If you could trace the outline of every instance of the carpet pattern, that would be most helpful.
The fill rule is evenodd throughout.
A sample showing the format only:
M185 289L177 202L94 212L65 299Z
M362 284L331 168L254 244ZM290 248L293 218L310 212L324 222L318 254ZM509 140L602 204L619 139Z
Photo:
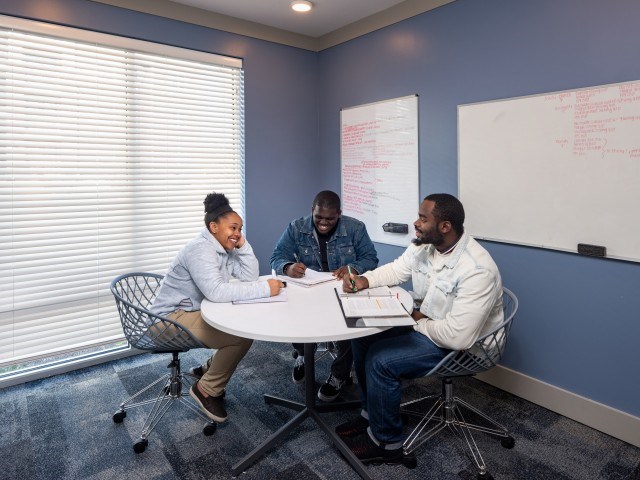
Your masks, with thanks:
M170 355L144 354L13 387L0 389L0 478L37 480L84 479L90 480L153 479L231 479L231 467L296 413L288 409L263 403L262 394L267 393L303 401L303 386L293 384L290 377L293 360L290 346L256 341L227 387L226 404L230 419L210 437L202 435L203 421L183 406L170 410L151 435L145 453L135 454L132 448L146 417L146 407L129 411L123 424L114 424L112 417L120 402L155 378L165 373ZM496 480L640 480L640 449L471 378L455 380L456 395L468 401L510 429L516 443L512 450L502 448L499 440L477 433L476 439L489 470ZM242 475L242 480L287 479L360 479L312 420L307 419ZM470 460L451 434L444 431L417 450L418 466L414 470L401 466L368 466L373 479L476 479L476 472ZM440 382L431 378L407 383L403 396L408 399L440 391ZM208 350L194 350L181 355L183 371L207 359ZM350 418L355 412L323 413L330 425L336 425ZM328 376L329 359L322 359L317 365L317 379ZM358 386L354 384L344 395L350 399L357 397Z

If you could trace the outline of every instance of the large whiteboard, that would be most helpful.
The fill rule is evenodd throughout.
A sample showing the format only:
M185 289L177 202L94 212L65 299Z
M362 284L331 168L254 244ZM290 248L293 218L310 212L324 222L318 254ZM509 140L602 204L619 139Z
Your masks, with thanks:
M414 95L343 109L341 113L341 181L343 213L361 220L366 224L368 233L373 241L406 247L414 236L413 223L416 219L419 202L418 153L418 97ZM408 224L408 234L391 233L383 230L383 225L390 222Z
M476 237L547 248L576 252L578 242L606 247L608 257L640 262L640 82L629 82L590 88L459 106L458 111L459 155L459 194L466 211L466 230Z

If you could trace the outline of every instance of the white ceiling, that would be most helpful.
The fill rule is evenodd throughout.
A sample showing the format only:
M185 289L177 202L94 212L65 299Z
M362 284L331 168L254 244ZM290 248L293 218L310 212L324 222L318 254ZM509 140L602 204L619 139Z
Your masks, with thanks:
M315 7L308 13L295 13L290 8L291 0L89 0L96 2L167 18L228 32L317 52L453 2L456 0L311 0Z
M186 5L233 17L316 38L334 31L347 25L404 2L404 0L311 0L315 7L310 12L304 13L295 13L290 9L291 0L171 0L175 3Z

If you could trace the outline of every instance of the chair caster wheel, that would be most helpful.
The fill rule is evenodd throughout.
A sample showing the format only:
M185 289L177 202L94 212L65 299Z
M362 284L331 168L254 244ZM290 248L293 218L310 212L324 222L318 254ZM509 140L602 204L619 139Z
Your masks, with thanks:
M148 440L146 439L141 439L133 445L134 452L138 454L144 452L148 444Z
M115 412L112 418L114 422L118 424L123 422L123 421L126 416L126 411L122 410Z
M206 436L210 436L214 434L217 428L217 424L213 423L209 423L204 426L203 430L203 434Z
M294 349L291 354L294 359L296 359L298 356L298 352Z
M501 444L503 448L509 449L513 448L515 444L515 441L513 437L509 436L502 439L501 440Z
M413 469L417 467L417 459L414 453L413 452L409 454L405 454L403 457L402 462L405 467L409 469Z

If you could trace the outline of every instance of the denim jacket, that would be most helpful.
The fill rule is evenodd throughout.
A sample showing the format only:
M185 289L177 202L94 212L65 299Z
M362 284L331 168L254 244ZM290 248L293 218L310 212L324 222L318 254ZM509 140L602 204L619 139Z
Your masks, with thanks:
M327 244L327 257L329 269L333 271L343 266L350 266L360 273L376 268L378 262L377 253L363 222L348 216L340 216L334 232ZM321 256L317 236L311 215L294 220L291 222L277 243L270 260L271 266L277 273L282 274L285 266L298 261L304 263L307 267L318 271L322 270Z
M491 256L475 239L464 233L452 253L446 256L439 255L433 245L409 246L405 252L394 261L364 275L368 279L370 287L385 285L395 285L412 280L415 299L420 311L426 318L419 320L415 330L427 336L438 346L455 350L469 348L479 337L493 329L503 321L502 298L502 284L500 274Z

